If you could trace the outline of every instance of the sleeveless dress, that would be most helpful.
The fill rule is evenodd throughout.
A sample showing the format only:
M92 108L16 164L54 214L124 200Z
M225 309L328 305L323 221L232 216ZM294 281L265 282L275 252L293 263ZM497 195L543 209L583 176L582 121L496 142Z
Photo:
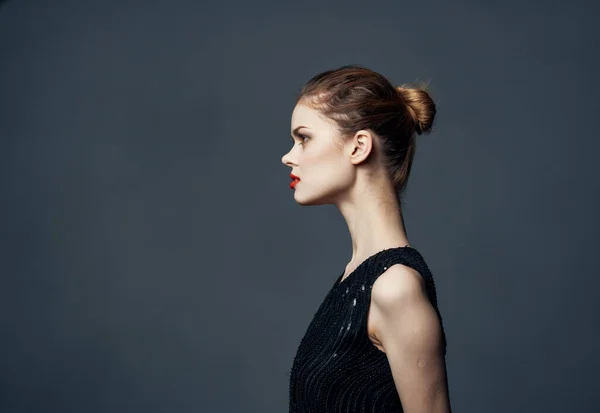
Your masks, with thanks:
M434 281L428 267L420 253L414 248L406 246L384 249L367 258L342 281L344 271L337 279L312 319L300 343L290 372L289 393L289 413L403 413L400 400L386 355L369 340L367 330L367 318L373 283L387 268L395 264L404 264L418 271L425 281L428 295L441 323L442 319L438 307ZM446 337L442 326L443 348L446 355Z

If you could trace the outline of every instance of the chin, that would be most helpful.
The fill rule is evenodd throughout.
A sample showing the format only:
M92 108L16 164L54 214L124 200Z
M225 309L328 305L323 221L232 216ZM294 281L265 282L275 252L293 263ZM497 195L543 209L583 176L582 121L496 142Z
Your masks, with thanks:
M319 204L314 202L314 200L310 199L305 199L300 197L296 197L296 195L294 198L297 204L304 206L316 205L320 205Z
M306 206L317 205L321 205L330 204L325 197L303 197L303 196L296 193L295 192L294 197L295 201L300 205Z

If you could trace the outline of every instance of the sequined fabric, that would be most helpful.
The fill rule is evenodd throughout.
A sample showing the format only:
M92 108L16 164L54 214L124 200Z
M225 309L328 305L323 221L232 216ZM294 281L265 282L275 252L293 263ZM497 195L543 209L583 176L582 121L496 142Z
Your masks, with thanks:
M379 350L370 340L367 333L367 317L373 283L390 266L398 263L412 267L419 272L425 281L429 297L441 321L433 278L420 252L409 246L385 249L369 257L342 281L343 273L339 276L319 307L298 347L291 369L289 387L289 413L403 413L399 397L385 353ZM446 351L446 338L442 328L444 355Z

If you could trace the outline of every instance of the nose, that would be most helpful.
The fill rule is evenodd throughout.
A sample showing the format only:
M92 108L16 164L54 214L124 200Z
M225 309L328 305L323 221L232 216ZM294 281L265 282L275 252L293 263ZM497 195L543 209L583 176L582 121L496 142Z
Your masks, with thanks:
M290 158L290 152L286 153L281 159L281 161L284 165L292 167L292 162Z

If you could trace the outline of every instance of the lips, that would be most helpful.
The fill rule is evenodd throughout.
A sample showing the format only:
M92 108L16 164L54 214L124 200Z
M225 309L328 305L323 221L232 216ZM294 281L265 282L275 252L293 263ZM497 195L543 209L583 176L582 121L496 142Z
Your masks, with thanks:
M290 179L291 177L292 181L290 184L290 188L294 189L295 185L300 181L300 178L293 174L290 174Z

